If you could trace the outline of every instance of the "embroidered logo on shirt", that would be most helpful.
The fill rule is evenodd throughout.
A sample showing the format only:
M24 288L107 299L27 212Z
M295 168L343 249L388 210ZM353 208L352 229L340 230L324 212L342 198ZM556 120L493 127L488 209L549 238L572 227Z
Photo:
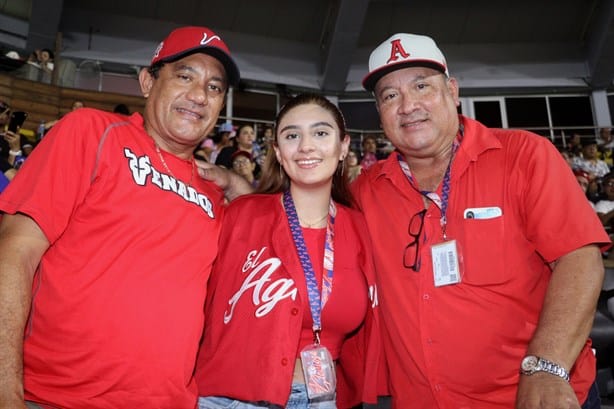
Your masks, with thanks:
M235 307L243 295L252 288L252 301L253 305L258 307L255 312L255 316L258 318L265 316L282 300L287 298L296 299L297 289L293 279L287 278L281 278L271 282L270 276L278 269L281 264L281 259L274 257L269 258L261 261L260 259L267 247L263 247L259 251L255 250L250 251L242 268L242 272L248 274L238 291L232 296L228 302L229 307L224 314L224 323L228 324L232 319Z
M165 191L172 192L187 201L201 207L210 218L214 218L212 203L208 197L197 191L192 187L187 185L183 182L174 178L173 176L162 173L155 169L151 164L151 160L147 155L139 156L135 155L130 149L124 147L124 154L128 161L129 168L136 184L140 186L144 186L150 178L150 183Z

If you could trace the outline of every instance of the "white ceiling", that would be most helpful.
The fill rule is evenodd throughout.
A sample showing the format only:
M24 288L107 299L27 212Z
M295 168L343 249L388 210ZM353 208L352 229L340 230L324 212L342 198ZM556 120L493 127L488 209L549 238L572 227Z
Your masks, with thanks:
M40 47L53 48L57 31L62 33L61 54L68 57L103 61L103 69L119 69L125 65L146 66L157 44L172 28L182 25L204 25L213 29L225 39L238 63L245 83L263 82L292 87L319 89L332 94L361 93L360 83L366 72L369 51L395 32L412 32L430 35L436 40L446 55L452 75L458 77L462 88L476 93L490 89L613 89L614 67L614 0L433 0L429 1L397 0L112 0L6 0L0 6L0 42L29 50Z

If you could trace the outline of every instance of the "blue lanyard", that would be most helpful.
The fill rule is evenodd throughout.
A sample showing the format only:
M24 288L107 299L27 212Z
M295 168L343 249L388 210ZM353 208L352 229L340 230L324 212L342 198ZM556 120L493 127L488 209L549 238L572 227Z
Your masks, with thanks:
M333 244L334 232L334 225L336 214L336 208L334 202L330 199L325 245L325 251L323 265L322 294L319 293L316 276L307 250L295 206L289 190L283 193L283 202L289 224L295 245L304 273L306 281L308 298L313 322L314 342L317 346L320 343L319 334L322 328L321 321L321 312L329 297L332 290L333 269L334 259L334 248Z

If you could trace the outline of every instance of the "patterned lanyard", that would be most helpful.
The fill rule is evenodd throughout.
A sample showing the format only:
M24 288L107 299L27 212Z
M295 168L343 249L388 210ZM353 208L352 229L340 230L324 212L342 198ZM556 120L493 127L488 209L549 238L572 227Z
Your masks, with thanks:
M447 239L446 229L447 223L447 216L446 218L450 190L451 168L453 158L461 142L464 132L464 128L462 123L459 128L459 132L452 146L452 153L443 179L442 188L442 195L441 197L435 192L422 191L418 189L408 164L400 153L397 154L397 159L401 169L406 176L411 186L422 195L431 201L440 209L441 213L440 223L442 228L443 240Z
M324 273L322 279L322 291L319 295L317 282L313 268L305 243L295 206L289 190L283 193L283 202L295 245L305 276L310 308L313 321L314 343L318 346L320 342L319 335L321 331L321 312L329 297L332 290L333 273L334 253L333 239L334 237L334 225L336 214L336 207L332 199L330 201L325 243L323 266Z

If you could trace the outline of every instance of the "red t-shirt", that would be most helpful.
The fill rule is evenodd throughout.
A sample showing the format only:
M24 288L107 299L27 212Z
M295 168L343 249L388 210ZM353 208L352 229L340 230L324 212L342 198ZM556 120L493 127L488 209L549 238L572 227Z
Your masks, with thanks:
M447 236L456 240L465 266L461 284L434 287L431 246L442 242L441 211L432 204L425 215L420 247L421 267L418 272L405 268L403 264L404 249L414 238L408 234L408 224L412 216L424 208L421 194L411 187L394 153L359 177L353 186L367 223L373 244L380 299L384 347L389 367L394 407L400 408L463 408L500 409L513 407L519 379L519 366L535 330L551 273L547 263L590 243L609 243L609 239L578 185L569 168L549 140L527 132L489 129L470 119L463 118L464 136L452 163L450 192L447 213ZM595 361L588 341L571 372L571 382L580 402L584 401L595 376ZM484 219L464 218L465 209L497 206L502 211L500 216Z
M128 407L195 408L196 388L192 374L202 328L205 285L215 256L223 211L223 197L220 189L196 176L191 186L186 186L192 175L192 164L162 151L166 164L182 182L169 175L155 150L153 141L144 130L142 116L136 114L128 118L105 112L84 108L68 115L57 124L34 151L0 199L0 210L9 213L21 212L31 217L46 235L50 246L43 256L34 278L32 307L24 343L24 378L26 399L64 408L124 408Z

